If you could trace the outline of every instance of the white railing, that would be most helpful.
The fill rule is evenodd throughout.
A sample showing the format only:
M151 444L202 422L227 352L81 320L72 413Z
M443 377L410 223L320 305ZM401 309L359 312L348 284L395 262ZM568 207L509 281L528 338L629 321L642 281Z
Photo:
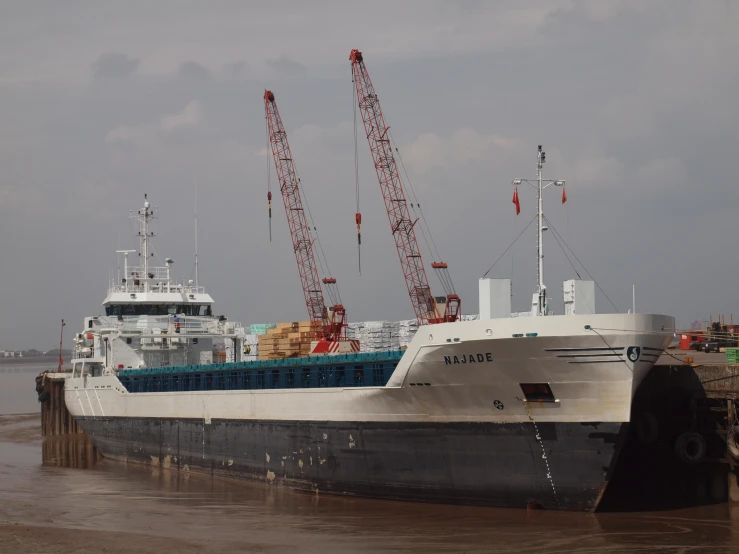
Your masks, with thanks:
M148 267L144 272L144 268L139 266L128 266L124 271L124 275L120 282L112 282L109 287L109 292L139 293L148 292L175 292L191 294L205 294L204 288L188 284L177 284L171 282L171 274L169 266L161 267Z
M150 282L146 284L142 284L144 280L141 280L139 285L135 285L132 281L125 283L114 283L109 286L108 293L120 292L127 293L164 292L192 294L205 294L205 288L187 285L176 284L164 282Z
M148 267L146 272L144 272L144 268L139 266L128 266L128 275L124 275L127 280L145 279L147 278L155 280L167 280L169 276L169 268L165 266L163 267Z
M155 329L169 333L179 333L183 334L196 333L218 333L218 320L210 317L184 316L179 316L171 315L169 316L139 316L129 317L123 316L121 331L125 334L133 333L150 334Z
M132 334L151 335L160 333L169 335L184 334L210 334L214 335L237 334L246 334L241 322L222 321L214 317L168 315L170 316L123 316L119 319L112 317L99 318L104 326L116 327L123 335Z

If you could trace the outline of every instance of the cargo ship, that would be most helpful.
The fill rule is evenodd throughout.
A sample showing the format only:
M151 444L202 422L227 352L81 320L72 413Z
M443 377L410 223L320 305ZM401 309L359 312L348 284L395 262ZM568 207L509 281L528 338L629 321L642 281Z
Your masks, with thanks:
M476 319L420 325L406 348L359 353L350 339L352 351L328 354L298 348L292 357L255 356L258 345L244 326L214 314L213 300L197 282L174 283L168 258L163 267L152 267L149 224L152 209L147 201L136 217L140 224L138 251L124 251L124 274L110 284L103 315L86 317L83 331L75 335L75 355L64 393L68 409L106 458L147 464L183 473L194 472L325 494L521 508L534 505L552 509L591 511L598 508L629 430L634 392L673 337L674 318L656 314L595 314L592 281L568 281L565 285L565 315L552 315L543 283L543 217L539 217L539 288L533 296L531 312L514 317L510 312L510 280L480 279L480 315ZM135 267L127 264L132 252L142 258ZM212 355L223 342L226 356ZM542 185L539 161L540 215Z

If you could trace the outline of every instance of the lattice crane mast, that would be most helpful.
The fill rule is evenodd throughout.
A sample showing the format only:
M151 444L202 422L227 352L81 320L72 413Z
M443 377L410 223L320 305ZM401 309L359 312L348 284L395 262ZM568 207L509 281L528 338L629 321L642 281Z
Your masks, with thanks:
M433 262L432 267L438 274L446 293L446 297L432 297L414 228L417 221L411 219L404 190L390 142L389 129L385 122L378 98L364 63L362 53L354 48L350 55L353 76L358 104L383 197L409 295L419 324L455 321L460 316L461 300L454 290L448 271L448 265L444 262ZM446 304L444 314L440 313L438 304Z
M313 247L313 240L304 210L300 189L300 181L297 175L287 137L275 100L274 94L270 91L265 91L264 95L265 111L268 124L268 136L287 219L309 316L317 340L336 341L345 340L346 313L342 303L336 303L328 310L325 303L321 282L325 286L331 298L339 299L336 279L330 276L320 279Z

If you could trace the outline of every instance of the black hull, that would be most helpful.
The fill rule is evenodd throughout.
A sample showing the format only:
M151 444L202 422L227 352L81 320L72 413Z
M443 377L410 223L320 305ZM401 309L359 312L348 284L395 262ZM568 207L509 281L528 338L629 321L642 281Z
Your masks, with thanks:
M550 509L592 511L598 506L629 424L613 423L573 423L539 424L540 442L532 424L468 423L410 423L213 420L208 424L195 419L83 418L77 420L105 457L126 461L142 462L176 470L263 482L322 493L358 495L364 497L522 508L533 502ZM542 456L542 443L547 457Z

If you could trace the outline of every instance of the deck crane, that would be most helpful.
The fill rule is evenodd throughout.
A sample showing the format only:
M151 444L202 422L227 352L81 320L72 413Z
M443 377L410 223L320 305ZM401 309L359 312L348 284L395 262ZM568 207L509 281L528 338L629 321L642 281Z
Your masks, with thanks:
M268 125L268 137L276 169L277 176L286 214L306 303L315 338L318 342L312 353L336 353L358 350L358 341L346 340L346 310L340 302L336 279L330 276L319 279L318 268L313 248L313 240L303 207L303 203L300 191L300 180L297 175L287 137L275 100L274 93L268 90L264 94L265 112ZM326 288L329 297L335 300L334 306L326 307L321 283Z
M441 261L432 263L432 268L436 270L447 297L432 297L414 228L417 221L411 219L404 190L390 143L389 128L385 122L378 98L364 63L362 53L355 49L351 51L350 58L357 99L377 175L410 298L419 324L449 322L456 321L461 315L461 299L455 292L448 270L448 265ZM439 309L439 304L446 304L442 314Z

